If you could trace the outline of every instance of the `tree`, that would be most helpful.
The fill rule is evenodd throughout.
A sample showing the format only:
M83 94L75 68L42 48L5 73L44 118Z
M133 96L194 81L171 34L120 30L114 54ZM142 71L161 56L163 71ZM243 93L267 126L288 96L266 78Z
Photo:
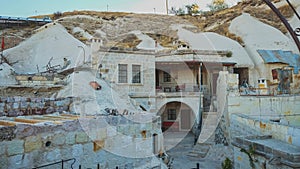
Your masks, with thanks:
M184 9L182 8L180 8L176 9L175 7L171 7L171 9L169 11L170 14L180 15L184 15L185 13Z
M188 14L191 15L197 14L200 13L199 8L200 7L196 4L191 4L193 5L187 5L185 6L187 9Z
M58 11L54 13L53 14L54 19L58 19L58 18L62 17L63 13L62 15L62 12Z
M228 4L225 3L225 0L213 0L213 1L212 3L207 5L207 6L210 10L210 11L214 12L222 10L228 8Z

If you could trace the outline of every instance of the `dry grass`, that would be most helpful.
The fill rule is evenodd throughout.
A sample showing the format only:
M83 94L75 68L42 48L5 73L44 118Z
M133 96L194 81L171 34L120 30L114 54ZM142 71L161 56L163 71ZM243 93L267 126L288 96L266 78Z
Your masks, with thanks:
M76 11L68 12L61 13L61 15L60 17L72 16L77 15L88 15L97 17L101 17L109 19L115 19L119 17L123 17L128 15L131 13L121 12L108 12L92 11L88 11L84 10L82 11L78 11L74 10ZM40 18L49 17L54 20L59 18L55 18L55 14L54 13L52 14L45 15L31 16L34 18Z
M106 46L110 45L118 47L129 48L134 48L139 44L140 40L133 34L124 35L121 37L117 37L117 35L126 33L133 30L137 29L147 33L147 35L151 37L164 47L168 47L173 48L173 41L177 39L176 31L170 30L169 25L176 23L182 23L182 21L191 23L199 29L188 29L194 32L204 31L215 32L221 35L223 35L237 41L243 45L244 43L241 37L239 37L229 32L229 26L232 20L244 12L250 13L252 16L257 18L261 21L278 29L286 34L287 30L280 20L271 9L267 10L264 7L266 6L262 0L246 0L233 7L217 12L207 12L201 15L197 16L183 15L185 16L172 16L148 14L136 14L121 12L109 12L87 11L74 11L61 13L61 17L80 15L87 15L92 16L97 19L90 19L82 17L63 19L58 20L68 31L72 35L83 42L88 40L79 33L72 33L74 27L79 27L95 37L98 37L96 30L101 29L103 30L103 26L108 23L112 25L117 23L112 22L121 17L127 25L123 28L116 26L106 30L107 37ZM4 36L11 36L8 34L18 34L18 37L11 38L6 44L7 48L15 46L22 41L32 35L34 29L38 28L33 25L28 27L24 27L21 29L6 29L4 32ZM280 12L287 18L291 18L293 16L293 12L288 5L286 5L279 8ZM33 17L40 18L49 17L54 19L55 14L46 15L35 16ZM272 3L277 2L280 0L273 0Z
M105 44L105 47L109 47L126 48L134 48L142 41L140 40L139 40L135 34L129 34L119 37L120 40L116 41L110 41Z
M285 33L287 33L287 29L286 28L281 21L277 15L271 10L265 10L257 8L249 10L251 9L244 11L250 13L252 16L257 18L261 21L278 29L282 32ZM287 5L280 7L279 10L284 17L287 18L291 18L294 14L290 7Z
M248 13L252 16L255 17L261 21L278 29L282 32L286 34L287 30L283 24L274 12L270 9L267 10L261 6L264 6L264 2L261 0L253 0L251 1L247 1L241 2L237 5L229 9L213 13L209 12L199 16L182 16L183 18L188 20L201 30L204 31L215 32L221 35L223 35L237 41L242 45L244 44L242 38L235 35L229 32L230 22L236 17L240 15L244 12ZM279 10L285 18L291 18L294 14L290 7L286 5L279 8ZM272 0L273 4L281 0Z
M159 43L161 46L169 48L174 48L173 44L173 40L174 41L178 39L167 35L158 34L150 33L146 33L147 35Z

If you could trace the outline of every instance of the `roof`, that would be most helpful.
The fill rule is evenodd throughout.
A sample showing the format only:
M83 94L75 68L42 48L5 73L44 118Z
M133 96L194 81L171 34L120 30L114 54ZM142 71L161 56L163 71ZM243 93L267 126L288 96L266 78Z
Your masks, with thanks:
M257 51L260 55L265 63L281 63L286 64L294 68L294 73L298 74L298 72L300 68L300 57L298 54L294 54L294 53L290 51L274 50L257 50Z

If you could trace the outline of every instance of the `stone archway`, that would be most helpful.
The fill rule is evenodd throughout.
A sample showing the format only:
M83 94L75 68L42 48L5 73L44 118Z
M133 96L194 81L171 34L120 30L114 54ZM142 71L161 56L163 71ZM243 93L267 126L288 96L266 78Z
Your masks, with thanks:
M195 114L191 107L184 103L177 101L173 101L167 103L162 106L158 112L158 115L161 116L162 126L162 130L163 132L167 130L170 131L175 132L186 131L190 131L192 128L195 122Z

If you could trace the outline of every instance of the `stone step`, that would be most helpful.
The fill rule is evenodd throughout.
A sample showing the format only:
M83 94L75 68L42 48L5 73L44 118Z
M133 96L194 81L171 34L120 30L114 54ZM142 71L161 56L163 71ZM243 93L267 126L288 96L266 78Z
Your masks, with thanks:
M187 155L187 156L199 158L203 158L207 155L208 151L206 152L196 152L198 153L194 152L189 152Z
M188 152L187 156L193 157L197 157L204 158L207 154L210 148L210 145L208 144L204 144L202 145L198 144L189 152Z

